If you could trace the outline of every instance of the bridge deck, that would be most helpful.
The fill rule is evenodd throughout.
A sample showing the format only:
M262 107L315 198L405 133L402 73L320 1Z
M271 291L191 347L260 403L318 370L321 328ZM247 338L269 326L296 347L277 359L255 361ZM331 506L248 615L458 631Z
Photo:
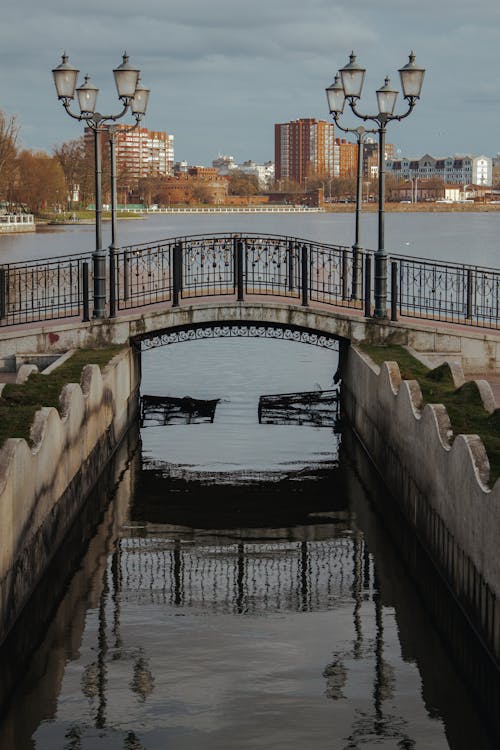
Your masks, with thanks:
M374 322L370 318L366 318L362 308L356 309L314 301L310 302L307 308L301 305L300 301L283 296L247 294L244 302L238 303L235 295L184 298L179 300L179 306L174 309L171 302L162 302L132 309L117 311L116 323L127 322L132 324L146 317L172 310L176 311L218 308L224 305L241 305L242 314L241 321L246 319L245 310L249 305L264 308L281 308L325 313L338 319L363 322ZM100 326L109 326L111 319L83 321L71 317L41 322L37 321L10 326L0 331L0 342L7 342L17 338L22 334L43 334L52 343L59 341L59 333L69 329L94 329ZM414 331L431 332L455 336L461 332L479 339L500 339L500 331L487 329L476 326L407 317L401 315L397 322L387 321L387 325L398 328L403 327ZM472 373L467 373L467 379L486 379L490 384L498 407L500 407L500 372L496 373L487 372L485 367L484 371L477 369ZM460 359L460 354L434 352L432 359L436 364L447 359ZM16 374L9 372L0 372L0 382L12 382Z

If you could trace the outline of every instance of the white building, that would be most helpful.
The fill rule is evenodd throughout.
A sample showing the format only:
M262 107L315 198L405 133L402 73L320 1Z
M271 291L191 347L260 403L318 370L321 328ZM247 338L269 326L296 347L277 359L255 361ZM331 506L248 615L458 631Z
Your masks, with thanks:
M275 170L273 161L269 161L263 164L258 164L251 160L246 161L240 164L236 163L233 156L219 154L212 162L212 166L217 169L218 173L223 176L229 175L235 171L240 171L246 174L254 175L257 177L260 188L264 189L272 184L274 180Z
M391 174L401 179L421 178L426 179L437 177L448 183L461 184L492 185L492 159L483 155L457 155L441 158L436 158L426 154L419 159L413 159L402 157L397 159L387 160L386 165L387 174Z
M260 165L250 160L239 165L239 170L244 173L256 176L259 184L259 188L264 189L271 186L274 181L275 171L274 164L271 160L261 165Z

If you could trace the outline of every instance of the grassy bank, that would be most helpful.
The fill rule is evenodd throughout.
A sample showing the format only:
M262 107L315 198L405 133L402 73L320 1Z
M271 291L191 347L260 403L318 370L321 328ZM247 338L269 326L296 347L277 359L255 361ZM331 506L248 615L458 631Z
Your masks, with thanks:
M80 383L81 374L84 366L90 363L99 365L102 370L113 357L123 349L120 345L104 349L96 350L79 349L67 360L49 375L34 374L23 384L6 384L0 398L0 446L9 438L13 437L26 439L30 443L30 431L36 411L42 407L54 407L59 410L59 397L64 386L68 383Z
M500 409L490 414L485 410L477 387L473 381L467 382L459 388L455 389L449 367L445 364L431 370L409 354L402 346L382 346L362 345L361 349L365 352L379 365L386 361L397 361L404 380L417 380L421 389L424 403L439 403L446 407L454 434L478 434L485 445L490 464L490 483L492 486L500 474Z

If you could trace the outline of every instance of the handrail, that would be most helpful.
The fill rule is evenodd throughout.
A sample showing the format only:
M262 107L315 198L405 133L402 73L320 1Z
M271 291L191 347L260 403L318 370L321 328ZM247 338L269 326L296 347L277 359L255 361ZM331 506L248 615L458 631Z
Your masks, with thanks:
M250 295L281 297L303 306L321 304L356 310L369 317L372 311L371 266L375 252L292 236L271 234L223 232L208 235L198 234L163 238L152 242L136 243L114 250L108 271L108 312L110 316L154 304L169 303L174 306L200 298L234 296L240 302ZM392 320L402 316L500 329L500 270L468 264L421 258L393 253L389 256L391 277L387 309ZM88 319L90 306L87 290L93 286L91 253L76 253L62 256L0 264L0 327L72 316Z

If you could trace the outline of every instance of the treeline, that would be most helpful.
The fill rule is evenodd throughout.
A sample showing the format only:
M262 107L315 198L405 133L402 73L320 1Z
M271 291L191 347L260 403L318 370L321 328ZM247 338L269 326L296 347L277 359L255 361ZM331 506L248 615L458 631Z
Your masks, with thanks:
M56 210L64 210L93 203L95 171L93 150L85 147L83 136L54 148L53 153L20 148L20 126L15 116L8 116L0 109L0 202L9 206L14 210L25 210L39 215ZM109 156L105 153L103 157L103 191L109 192Z

